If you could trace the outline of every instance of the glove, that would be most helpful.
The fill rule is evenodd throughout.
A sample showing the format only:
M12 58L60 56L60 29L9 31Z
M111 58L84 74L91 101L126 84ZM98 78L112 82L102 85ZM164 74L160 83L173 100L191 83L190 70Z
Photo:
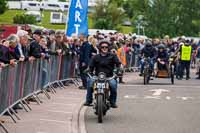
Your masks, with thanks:
M114 74L117 74L118 72L117 68L116 70L115 68L113 71Z
M90 72L89 68L88 68L84 70L83 73L86 74Z

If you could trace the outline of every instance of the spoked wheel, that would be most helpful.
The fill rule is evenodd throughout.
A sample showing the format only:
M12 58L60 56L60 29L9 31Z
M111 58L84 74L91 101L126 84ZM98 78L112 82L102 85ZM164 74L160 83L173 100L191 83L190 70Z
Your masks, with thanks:
M147 67L144 71L144 85L149 84L150 77L148 71Z
M171 77L171 83L174 84L174 66L172 64L171 69L171 75L170 73Z
M103 121L103 95L98 95L97 98L97 109L98 119L98 123L102 123Z

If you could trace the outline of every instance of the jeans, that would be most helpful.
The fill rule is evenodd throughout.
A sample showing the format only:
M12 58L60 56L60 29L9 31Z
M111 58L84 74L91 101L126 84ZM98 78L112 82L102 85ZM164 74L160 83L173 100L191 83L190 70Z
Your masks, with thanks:
M42 84L41 83L42 86L43 87L48 84L48 75L49 77L48 68L48 62L46 61L41 62L43 63L42 66L42 82L41 80Z
M182 61L180 62L181 68L181 73L180 78L183 78L185 68L186 70L186 78L189 78L190 76L190 61Z
M80 67L80 75L82 82L84 88L87 88L87 74L84 73L84 72L87 68L87 66L83 67Z
M65 56L67 55L63 56L63 60L65 60L62 65L62 70L63 70L61 74L62 75L62 79L66 79L69 78L69 71L70 69L69 68L71 63L71 59L67 56Z
M113 79L109 81L110 91L111 91L110 98L110 102L111 104L115 104L117 100L117 80ZM86 102L91 103L92 103L93 97L93 85L95 81L92 79L88 78L87 81L87 91Z
M150 64L150 69L153 70L154 70L154 65L155 63L154 58L153 60L152 58L148 60L149 66ZM141 59L140 62L141 68L140 72L143 73L145 64L144 59Z

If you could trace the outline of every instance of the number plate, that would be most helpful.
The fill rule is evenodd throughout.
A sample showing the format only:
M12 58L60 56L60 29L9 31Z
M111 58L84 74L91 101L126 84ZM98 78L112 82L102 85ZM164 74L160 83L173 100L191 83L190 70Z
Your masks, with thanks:
M97 88L106 88L105 83L97 83Z

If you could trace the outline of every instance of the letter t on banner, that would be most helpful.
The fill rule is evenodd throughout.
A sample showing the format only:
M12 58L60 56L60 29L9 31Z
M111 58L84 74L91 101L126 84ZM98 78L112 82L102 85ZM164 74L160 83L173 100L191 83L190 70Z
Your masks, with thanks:
M75 34L79 36L81 34L88 35L88 19L87 15L88 11L88 0L71 0L69 9L68 18L67 26L67 30L66 32L67 36L72 36L70 35Z

